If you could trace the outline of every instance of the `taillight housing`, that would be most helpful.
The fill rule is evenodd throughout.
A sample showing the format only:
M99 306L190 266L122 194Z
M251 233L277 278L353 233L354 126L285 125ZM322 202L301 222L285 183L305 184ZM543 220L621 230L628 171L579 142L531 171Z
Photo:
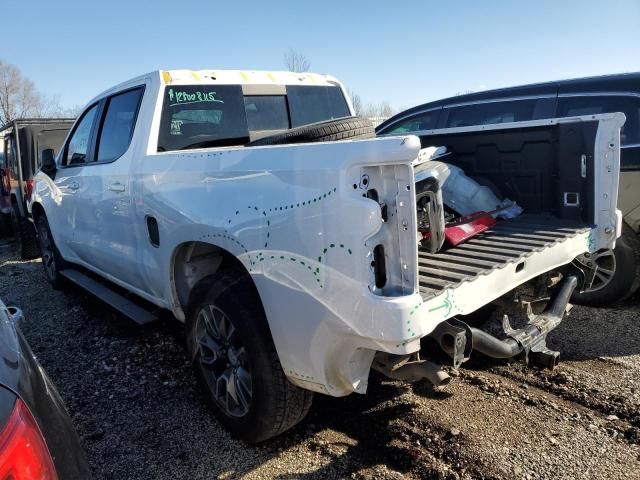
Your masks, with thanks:
M9 419L0 434L0 480L57 480L54 464L35 420L24 403L18 398Z
M34 179L29 179L31 180L26 180L25 185L25 195L26 199L30 199L33 192L34 183Z

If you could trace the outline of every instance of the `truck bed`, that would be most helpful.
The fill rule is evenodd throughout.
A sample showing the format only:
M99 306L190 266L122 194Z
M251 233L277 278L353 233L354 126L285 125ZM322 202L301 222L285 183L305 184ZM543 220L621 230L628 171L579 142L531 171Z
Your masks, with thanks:
M589 231L590 227L577 223L544 215L523 215L513 219L501 220L492 228L455 247L447 248L433 254L419 246L418 254L419 286L424 302L440 294L447 288L455 288L464 282L471 282L481 276L512 263L519 263L553 245L564 242L577 235Z

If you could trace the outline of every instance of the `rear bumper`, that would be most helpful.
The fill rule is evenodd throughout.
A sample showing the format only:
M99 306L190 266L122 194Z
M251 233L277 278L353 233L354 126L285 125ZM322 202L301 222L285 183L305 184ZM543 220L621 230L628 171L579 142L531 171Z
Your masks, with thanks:
M440 253L430 256L420 255L420 266L431 265L420 275L420 293L398 297L378 297L368 292L358 299L350 298L353 312L357 312L357 318L335 316L336 308L328 315L304 348L310 356L308 360L309 372L301 369L308 362L286 358L286 354L280 355L285 371L293 383L305 388L337 396L366 391L368 374L375 351L380 351L398 355L420 351L422 338L430 334L442 322L455 316L471 313L535 277L569 263L577 256L591 250L592 229L583 227L568 227L530 224L508 230L504 229L491 230L475 238L482 239L504 240L504 255L498 255L500 248L493 244L475 244L469 242L465 252L476 252L474 244L494 249L484 253L480 247L478 261L483 254L490 255L480 263L474 264L475 270L462 277L449 278L447 271L464 272L456 266L468 264L467 260L456 259L455 267L447 267L442 260L436 260ZM334 299L344 296L344 292L336 291Z

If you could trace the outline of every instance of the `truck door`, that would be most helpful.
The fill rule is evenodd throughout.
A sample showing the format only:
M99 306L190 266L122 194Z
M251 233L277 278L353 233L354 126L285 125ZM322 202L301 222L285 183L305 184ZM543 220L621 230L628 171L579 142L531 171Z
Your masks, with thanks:
M137 261L137 242L136 231L133 224L133 205L129 177L131 162L134 155L135 144L132 140L138 110L144 88L138 87L121 92L105 99L96 132L94 152L77 179L80 191L73 245L79 257L91 267L133 287L139 287L141 283Z

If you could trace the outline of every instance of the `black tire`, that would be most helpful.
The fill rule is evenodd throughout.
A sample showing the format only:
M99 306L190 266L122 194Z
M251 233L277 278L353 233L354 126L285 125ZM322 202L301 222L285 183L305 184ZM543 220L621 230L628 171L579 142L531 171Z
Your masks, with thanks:
M281 367L261 304L251 281L238 272L227 271L217 273L201 281L192 293L186 324L186 339L188 352L198 379L205 389L217 416L221 422L234 436L251 443L257 443L276 436L294 426L304 418L312 403L313 393L295 386L288 381ZM230 380L233 384L233 393L228 389Z
M302 143L325 142L352 139L363 139L375 137L375 131L373 126L368 119L360 117L346 117L338 119L315 123L291 129L284 132L259 139L249 143L248 146L257 146Z
M10 237L12 234L12 229L11 214L6 214L0 213L0 238L6 237Z
M24 259L32 259L40 257L40 250L35 228L32 222L20 215L17 204L13 204L12 208L11 217L12 230L20 256Z
M626 299L634 293L640 285L640 240L635 232L625 225L621 237L617 240L615 250L599 252L592 258L597 262L608 262L605 267L613 271L607 282L601 281L594 289L579 293L575 293L572 298L573 303L590 306L605 307Z
M36 226L42 254L42 264L46 278L54 289L61 289L64 284L64 277L60 276L60 271L66 267L66 263L62 258L55 244L45 215L41 214L36 217Z

